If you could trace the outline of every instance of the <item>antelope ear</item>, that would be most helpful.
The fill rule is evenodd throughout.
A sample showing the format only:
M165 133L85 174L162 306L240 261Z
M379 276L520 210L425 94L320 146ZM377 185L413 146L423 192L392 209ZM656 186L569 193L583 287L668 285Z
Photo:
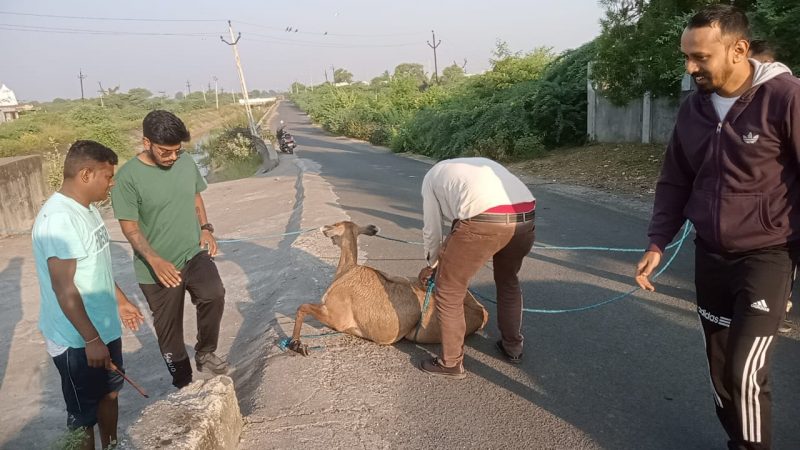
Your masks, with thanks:
M368 225L368 226L360 228L359 230L359 234L364 234L369 236L373 236L378 234L380 231L379 227L378 227L374 225Z
M321 227L321 230L323 234L327 237L332 237L336 235L340 236L342 234L342 230L340 226L332 225L328 225Z

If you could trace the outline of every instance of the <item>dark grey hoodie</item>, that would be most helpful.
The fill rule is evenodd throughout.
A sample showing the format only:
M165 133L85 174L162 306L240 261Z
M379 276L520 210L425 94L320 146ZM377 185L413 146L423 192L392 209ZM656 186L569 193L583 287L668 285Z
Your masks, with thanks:
M800 83L782 63L763 64L750 60L755 69L752 87L738 99L721 121L707 92L695 92L681 105L657 186L653 212L649 229L650 249L661 251L674 237L686 218L694 224L699 240L708 250L723 252L740 252L778 245L800 239Z

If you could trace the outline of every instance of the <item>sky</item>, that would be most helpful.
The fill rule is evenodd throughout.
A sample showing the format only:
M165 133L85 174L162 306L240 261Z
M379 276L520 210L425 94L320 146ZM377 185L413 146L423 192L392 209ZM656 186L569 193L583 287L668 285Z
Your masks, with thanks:
M13 90L20 102L61 98L81 98L79 73L83 74L85 97L97 97L100 82L104 89L119 86L121 91L142 86L157 95L187 92L187 80L193 91L214 86L214 76L224 91L240 90L232 48L220 40L221 35L231 43L227 20L241 36L238 46L248 89L286 91L293 82L318 84L331 76L331 67L348 69L356 80L368 81L403 62L422 63L429 74L434 70L431 30L436 31L438 72L455 61L461 66L466 58L467 73L479 73L489 68L489 59L498 39L507 42L512 50L526 52L542 45L560 51L577 47L599 35L602 11L596 0L386 1L337 0L229 1L186 0L121 2L104 0L32 0L22 1L0 0L0 81Z

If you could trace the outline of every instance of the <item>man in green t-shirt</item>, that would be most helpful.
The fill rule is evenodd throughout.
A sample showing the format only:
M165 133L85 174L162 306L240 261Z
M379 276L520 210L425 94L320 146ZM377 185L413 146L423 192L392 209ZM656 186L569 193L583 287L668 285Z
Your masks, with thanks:
M182 143L190 141L190 135L183 122L171 112L158 110L148 113L143 122L143 151L119 170L112 194L113 210L125 236L134 249L134 265L138 282L151 310L161 352L176 387L181 388L192 382L192 368L185 348L183 326L184 298L187 291L197 310L197 325L198 329L195 359L198 370L221 374L227 371L227 362L215 355L224 305L225 291L216 266L212 259L217 250L213 227L207 220L204 203L200 194L207 186L192 158L182 153Z

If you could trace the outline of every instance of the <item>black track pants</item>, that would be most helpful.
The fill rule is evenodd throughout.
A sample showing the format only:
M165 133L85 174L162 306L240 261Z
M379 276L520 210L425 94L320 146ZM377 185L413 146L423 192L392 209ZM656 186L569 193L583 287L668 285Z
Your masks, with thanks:
M784 315L791 282L792 262L788 248L778 247L737 254L719 254L708 251L698 242L696 253L696 275L697 309L705 336L706 349L717 414L730 439L729 447L736 449L769 449L771 444L771 385L769 376L771 357L775 344L775 335Z

